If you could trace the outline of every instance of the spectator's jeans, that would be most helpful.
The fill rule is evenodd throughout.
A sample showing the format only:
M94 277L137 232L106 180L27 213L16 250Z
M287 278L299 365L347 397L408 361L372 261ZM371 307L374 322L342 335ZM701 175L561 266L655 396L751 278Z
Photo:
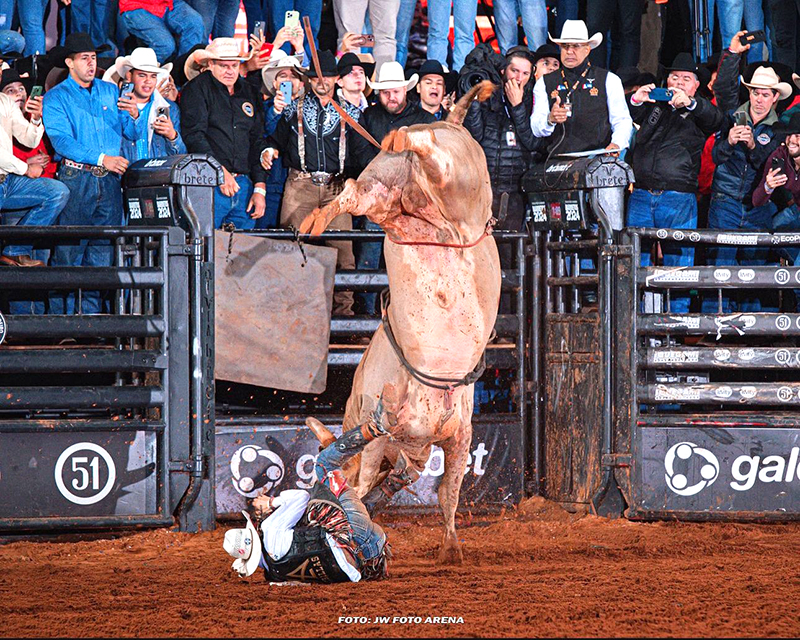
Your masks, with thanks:
M360 270L375 270L379 269L383 246L382 241L374 241L372 242L362 242L357 248L358 258L357 256L356 267ZM366 313L370 315L375 315L379 312L376 308L377 293L364 292L357 294L362 302ZM378 224L373 222L365 217L361 221L360 227L366 231L381 231L382 229Z
M18 38L24 37L24 56L28 56L34 53L46 53L44 26L44 11L47 0L17 0L16 4L22 35L16 34ZM11 30L15 4L14 0L0 0L0 30ZM16 48L9 49L1 47L2 52L17 51ZM5 16L5 22L1 19ZM23 51L20 47L19 52Z
M771 203L762 207L748 208L735 199L715 193L712 197L709 212L709 229L723 229L744 232L759 230L768 230L772 228L772 217L775 211L775 205ZM721 245L710 250L711 257L713 264L719 266L742 265L765 265L769 248L749 248ZM738 309L734 309L734 304L730 297L723 291L723 300L722 313L729 313L733 311L752 312L774 310L767 307L762 308L761 300L757 297L742 299ZM710 290L703 301L702 309L704 313L714 313L718 311L717 297Z
M204 43L210 37L234 37L235 31L235 25L239 10L239 0L187 0L188 4L199 13L203 21L204 29Z
M720 19L720 25L721 45L723 50L729 47L733 37L741 28L743 17L747 31L765 30L765 23L761 0L708 0L709 32L713 38L714 26L714 8L715 2ZM747 54L747 61L750 63L764 60L764 43L757 43L751 46ZM767 43L768 50L770 46L768 38ZM792 0L784 0L787 4Z
M262 229L271 229L278 228L283 194L288 172L280 156L274 160L271 168L268 173L265 187L266 193L266 204L265 215L255 221L255 228Z
M579 11L579 4L578 0L557 0L556 5L557 18L556 21L556 28L554 34L557 38L560 37L564 22L568 19L573 20L578 19Z
M635 66L639 64L643 0L590 0L587 4L587 23L590 36L599 31L604 36L601 44L592 51L589 59L594 65L613 70L624 67ZM619 20L618 29L614 32L619 41L611 44L615 55L611 56L613 64L609 64L608 43L608 33L611 29L615 19Z
M40 178L34 179L14 174L9 174L0 186L0 211L29 210L16 224L20 226L49 226L53 224L59 214L64 208L70 196L70 191L65 185L56 180L48 178ZM28 255L32 257L33 249L31 245L7 245L3 250L3 255L12 256Z
M167 10L162 20L144 9L139 9L124 12L121 17L129 33L139 38L155 51L158 60L162 65L176 50L174 34L179 37L176 55L181 55L188 52L194 45L204 43L204 27L202 17L183 0L174 0L173 10Z
M375 40L373 54L378 70L383 62L394 61L396 57L396 41L397 17L400 6L400 0L334 0L334 15L338 33L338 45L340 49L343 36L346 32L362 33L367 12L369 10L369 18Z
M695 194L672 191L651 191L635 188L629 200L627 226L632 227L647 227L683 229L697 229L697 202ZM694 262L694 249L688 246L662 242L663 262L664 267L679 267L692 266ZM684 295L672 295L670 303L670 312L682 314L689 312L689 297ZM642 251L641 266L646 267L651 265L650 251Z
M112 0L72 0L68 7L68 25L65 33L81 32L89 33L93 42L97 47L106 44L112 45L110 34L117 9L117 3ZM22 0L23 3L30 0Z
M59 180L69 188L70 196L58 219L58 226L86 225L95 226L119 226L123 223L122 194L119 174L110 173L103 177L95 177L89 172L62 166L58 175ZM111 266L113 262L113 247L108 239L84 239L71 243L57 245L52 254L51 266ZM56 314L75 314L75 292L58 291L50 294L50 312ZM102 313L101 292L82 290L81 312L85 314Z
M795 232L800 231L800 208L795 204L780 211L773 217L772 224L772 230L776 232ZM781 248L781 251L791 262L793 266L800 266L800 247L796 246L788 247ZM796 308L796 312L800 313L800 289L794 289Z
M220 229L224 223L233 223L237 229L253 229L256 221L245 211L253 193L253 183L248 176L240 174L235 178L240 189L232 196L225 196L219 187L215 187L214 200L214 216L215 228Z
M6 54L11 53L22 53L25 47L25 39L20 33L8 30L0 30L0 53Z
M400 4L396 22L396 60L405 66L408 55L408 46L412 24L418 0L400 0Z
M361 555L366 559L376 558L380 554L385 536L381 527L373 522L362 502L354 489L348 486L338 497L341 504L347 516L353 535L353 539L356 544ZM315 466L317 481L325 483L327 473L341 468L343 464L353 456L361 452L366 443L363 437L349 430L327 447L318 455Z
M475 40L474 36L477 13L477 0L428 0L428 17L429 27L427 44L428 48L428 59L434 59L443 64L447 64L447 55L451 6L452 4L454 23L454 39L452 71L459 71L464 64L465 58L475 46Z
M517 16L521 14L523 27L527 40L527 45L530 50L534 50L547 41L547 12L545 0L494 0L494 13L498 42L502 55L506 53L510 48L518 44L518 35Z
M308 15L316 46L319 46L318 35L320 26L322 10L322 0L271 0L269 9L270 13L270 26L273 36L285 23L285 15L287 11L292 10L298 11L300 15L300 24L303 25L303 17ZM306 59L311 60L311 53L308 43L305 44ZM286 53L292 54L291 44L287 43L282 47Z
M797 68L798 58L798 49L796 40L800 14L800 0L769 0L769 7L771 12L773 33L775 38L774 61L785 64L792 68Z

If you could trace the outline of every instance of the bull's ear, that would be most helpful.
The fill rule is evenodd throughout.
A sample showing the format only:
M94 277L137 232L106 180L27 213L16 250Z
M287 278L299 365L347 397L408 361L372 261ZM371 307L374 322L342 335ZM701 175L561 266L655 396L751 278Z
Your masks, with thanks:
M428 205L428 200L422 189L414 182L408 182L403 188L401 195L401 204L405 212L412 213L418 211Z
M431 128L418 131L414 131L413 134L408 136L407 150L412 152L417 156L421 168L431 183L437 186L443 186L445 181L446 167L441 149L437 149L438 141L434 132Z

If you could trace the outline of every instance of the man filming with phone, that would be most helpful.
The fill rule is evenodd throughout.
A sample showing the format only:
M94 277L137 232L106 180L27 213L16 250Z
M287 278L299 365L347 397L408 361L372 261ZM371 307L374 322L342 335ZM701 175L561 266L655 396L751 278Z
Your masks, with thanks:
M137 111L135 140L123 140L122 155L131 162L144 159L161 157L186 153L186 147L180 135L180 113L176 104L162 96L157 89L158 84L171 72L172 64L159 65L154 50L147 48L136 48L130 55L117 58L115 63L104 76L104 80L113 81L124 78L122 99L126 101L126 108Z

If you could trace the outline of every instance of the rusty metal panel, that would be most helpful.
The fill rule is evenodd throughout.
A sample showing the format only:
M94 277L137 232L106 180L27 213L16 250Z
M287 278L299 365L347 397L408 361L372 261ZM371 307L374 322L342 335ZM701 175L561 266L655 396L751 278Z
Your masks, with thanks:
M545 353L544 488L546 497L565 503L587 503L599 480L602 431L600 408L602 404L602 367L600 351L600 328L598 314L549 316L546 320Z
M216 378L259 386L309 393L319 393L325 390L333 287L337 252L333 248L303 244L303 252L292 242L238 234L234 236L230 256L228 250L230 234L216 231L215 246L216 296Z

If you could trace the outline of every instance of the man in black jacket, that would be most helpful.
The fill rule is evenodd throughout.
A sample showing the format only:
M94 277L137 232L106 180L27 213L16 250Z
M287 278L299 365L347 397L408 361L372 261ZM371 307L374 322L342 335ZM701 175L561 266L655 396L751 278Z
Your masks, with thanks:
M700 86L697 69L691 54L681 52L668 70L667 89L673 93L669 102L656 102L649 97L655 84L642 85L630 98L630 107L634 122L640 125L631 161L636 177L636 186L629 200L628 227L657 227L683 229L697 229L697 201L696 196L701 155L706 139L724 125L724 113L707 100L695 94ZM689 266L693 265L694 251L691 247L670 246L664 245L664 266ZM682 296L671 299L671 312L688 313L689 298ZM642 252L642 266L650 266L650 252Z
M472 102L463 124L484 150L490 177L493 195L493 215L500 220L497 228L517 231L522 228L525 211L524 199L520 190L520 179L528 166L532 152L544 145L544 140L533 135L530 124L533 102L530 79L533 72L533 63L530 54L517 47L506 56L505 66L502 72L503 83L486 102ZM501 196L508 193L508 206L504 216L500 209Z

